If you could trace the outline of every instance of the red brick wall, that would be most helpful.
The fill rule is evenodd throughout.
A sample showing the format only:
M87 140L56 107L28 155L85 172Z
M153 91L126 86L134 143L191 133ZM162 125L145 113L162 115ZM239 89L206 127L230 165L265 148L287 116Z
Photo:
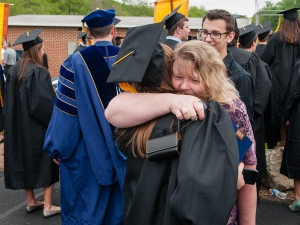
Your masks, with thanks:
M44 39L44 46L45 52L48 57L49 71L52 77L59 75L59 69L61 64L68 56L68 42L76 42L78 31L76 27L44 27L42 31L39 36ZM41 27L19 26L9 26L8 35L8 41L12 43L18 38L20 34L25 33L32 30L40 28ZM127 31L127 28L121 28L117 30L117 36L124 37ZM192 30L189 35L196 36L196 30ZM14 49L22 49L22 45L13 46Z
M59 27L60 28L54 27L44 27L42 31L39 36L44 39L44 46L45 52L48 57L49 71L52 77L59 74L59 69L61 64L68 56L68 42L75 42L78 33L77 28ZM33 27L9 26L8 35L8 40L12 43L18 38L20 34L39 28L40 27ZM22 45L13 46L14 49L22 49Z

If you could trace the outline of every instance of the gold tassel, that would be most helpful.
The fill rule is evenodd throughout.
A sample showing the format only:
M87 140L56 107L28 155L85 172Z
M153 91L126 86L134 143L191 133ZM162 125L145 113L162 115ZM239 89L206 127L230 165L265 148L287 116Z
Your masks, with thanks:
M118 83L120 88L124 91L127 91L133 93L137 93L137 90L134 88L128 83L118 82L120 83Z

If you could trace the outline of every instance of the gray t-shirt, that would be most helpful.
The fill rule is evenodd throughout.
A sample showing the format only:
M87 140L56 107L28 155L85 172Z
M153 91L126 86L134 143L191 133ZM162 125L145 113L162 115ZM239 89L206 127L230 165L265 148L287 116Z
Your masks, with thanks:
M11 48L7 48L3 55L3 60L6 61L6 65L15 65L16 61L16 52L15 50Z

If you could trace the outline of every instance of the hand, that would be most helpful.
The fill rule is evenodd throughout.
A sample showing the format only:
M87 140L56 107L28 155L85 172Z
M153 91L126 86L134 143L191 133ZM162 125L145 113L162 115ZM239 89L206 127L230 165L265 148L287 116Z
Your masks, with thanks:
M55 164L60 165L60 159L53 159L54 163L57 163Z
M172 113L180 120L186 119L187 120L191 119L192 120L197 120L197 116L200 120L204 120L204 109L202 101L198 98L190 95L174 95L170 101L170 105L169 106Z
M240 190L245 184L245 183L242 172L243 172L244 167L244 163L240 163L238 167L238 176L237 185L237 189Z
M285 123L285 125L289 125L289 121L288 119Z

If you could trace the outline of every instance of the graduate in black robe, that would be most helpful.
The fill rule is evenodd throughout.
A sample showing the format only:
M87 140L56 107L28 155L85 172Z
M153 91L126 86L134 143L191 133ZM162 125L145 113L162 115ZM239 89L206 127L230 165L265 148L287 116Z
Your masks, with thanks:
M267 22L263 22L263 23L256 26L256 32L258 36L258 44L257 44L255 52L257 53L260 58L262 54L267 43L269 37L272 33L272 31L270 21L265 21Z
M44 201L44 209L43 213L44 217L49 217L60 213L60 208L52 205L51 200L54 183L59 182L59 168L43 149L45 135L51 116L54 104L55 93L52 86L50 74L46 68L42 67L43 41L38 35L42 29L38 29L21 35L13 45L23 44L24 52L21 59L11 68L7 75L6 82L6 93L4 102L5 106L5 121L4 166L5 188L16 190L25 189L27 200L26 212L30 212L43 206L43 202L37 202L34 196L33 189L45 188Z
M137 142L130 142L137 132L145 137L142 142L146 140L167 135L178 130L176 117L171 114L166 115L137 127L118 131L116 135L119 148L127 155L125 185L124 224L133 225L164 225L197 224L226 224L237 197L237 187L238 149L230 117L226 110L218 103L212 101L208 103L208 110L204 121L196 121L187 125L187 120L180 124L182 137L180 158L169 158L151 163L145 156L145 152L139 150L136 146ZM171 74L172 66L171 57L172 51L168 46L157 44L164 22L134 28L127 33L115 64L108 78L108 82L130 82L139 92L162 93L177 93L171 85ZM139 57L124 57L132 48ZM138 44L145 41L145 36L151 39L146 47ZM132 67L138 64L136 70L132 72ZM209 47L206 43L200 43ZM221 59L219 63L223 66Z
M257 167L258 173L256 185L257 189L257 196L259 200L259 192L261 184L261 180L266 174L266 162L264 141L265 134L265 130L264 113L268 103L272 84L271 83L271 75L267 65L263 62L255 52L255 43L257 38L256 29L255 25L251 24L240 29L235 29L235 36L234 41L228 48L237 63L242 66L244 70L248 72L252 76L254 83L254 100L253 105L254 117L252 122L252 126L255 138L256 144ZM240 36L240 47L243 47L244 49L235 47L235 44L238 38Z
M294 180L295 196L294 204L289 206L290 211L298 211L300 201L297 198L300 192L300 150L300 135L299 137L300 128L299 123L300 125L300 60L298 60L294 68L294 72L286 90L286 92L283 98L283 103L281 107L281 122L284 123L288 122L287 131L287 138L286 143L284 149L280 172L282 174L289 178Z
M269 65L272 72L274 76L272 78L272 88L270 96L270 101L272 101L272 108L269 112L268 118L269 118L270 127L277 129L280 129L281 141L280 146L284 145L286 137L285 130L285 125L280 123L279 116L280 107L288 84L292 76L294 66L300 54L300 38L299 25L298 11L297 13L298 8L294 8L296 9L287 10L279 13L283 14L284 20L282 25L281 30L273 34L268 40L268 42L260 58Z
M166 16L169 19L164 18L163 20L167 21L166 22L165 26L167 31L167 36L165 36L163 32L165 32L163 29L163 31L160 38L160 42L168 46L173 50L174 50L177 44L183 41L187 41L188 39L188 35L186 29L189 29L186 27L188 24L188 19L182 14L177 12L177 11L180 7L180 6L175 9L174 8L175 13L170 14ZM182 30L181 34L177 32L179 31L177 30Z

